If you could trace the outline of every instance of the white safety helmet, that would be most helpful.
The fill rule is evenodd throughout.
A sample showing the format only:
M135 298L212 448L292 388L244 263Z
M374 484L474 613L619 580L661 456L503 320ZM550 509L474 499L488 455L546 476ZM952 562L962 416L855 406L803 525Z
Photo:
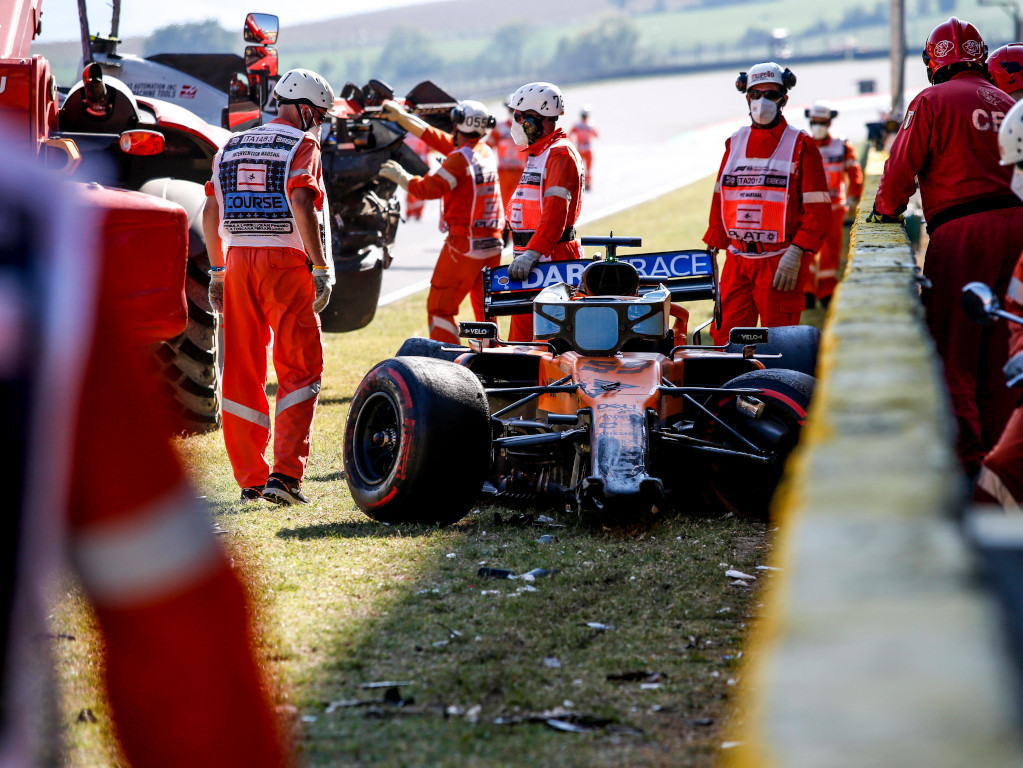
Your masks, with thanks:
M787 68L783 68L775 62L766 62L755 65L747 72L740 72L736 82L736 89L745 94L749 88L759 84L769 83L778 85L786 92L796 84L796 76Z
M805 117L811 119L826 120L830 121L837 117L838 113L829 102L822 100L818 100L813 103L809 109L804 110Z
M334 93L332 87L322 76L308 69L297 68L290 70L283 75L274 87L274 96L282 103L299 103L327 110L328 115L334 115Z
M451 111L451 119L455 130L468 134L482 135L495 126L497 122L483 103L473 100L462 100Z
M589 104L586 104L581 108L580 115L581 118L587 118L590 116L592 109Z
M1008 110L1003 119L998 134L998 142L1000 157L1000 164L1004 166L1013 165L1023 161L1023 101L1018 101Z
M564 102L562 94L559 88L551 83L541 82L526 83L514 92L511 98L509 105L511 109L521 112L534 111L545 117L556 118L564 113Z

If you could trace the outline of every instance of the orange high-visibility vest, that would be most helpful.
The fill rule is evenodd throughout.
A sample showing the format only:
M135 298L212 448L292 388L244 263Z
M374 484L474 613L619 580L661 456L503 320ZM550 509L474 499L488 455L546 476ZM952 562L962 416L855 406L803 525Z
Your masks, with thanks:
M828 142L818 145L822 158L832 204L834 206L842 206L846 204L847 196L846 176L847 177L845 140L839 138L831 137Z
M731 136L729 157L721 173L721 209L724 228L732 242L727 249L734 254L757 258L774 256L785 252L790 244L786 237L786 224L789 188L795 170L793 160L799 130L788 126L770 158L750 158L745 155L751 128L747 125Z
M545 192L545 183L546 167L551 150L557 147L564 147L575 156L577 165L582 167L582 161L574 144L563 136L552 142L542 153L528 156L519 184L509 204L509 223L514 234L534 233L541 221ZM581 207L581 194L569 202L568 229L574 226L578 219ZM513 249L516 254L523 253L528 248L519 240L513 244Z
M525 159L520 147L516 145L510 134L510 121L505 121L496 126L497 137L498 167L502 170L521 170L525 165Z
M473 146L462 146L455 150L464 156L473 193L468 227L451 227L449 231L453 235L468 236L470 241L469 255L482 260L501 253L502 245L501 237L504 226L504 214L498 181L497 162L488 145L481 141Z
M587 152L591 150L591 140L596 134L596 129L588 123L579 122L572 127L571 132L571 137L581 152Z

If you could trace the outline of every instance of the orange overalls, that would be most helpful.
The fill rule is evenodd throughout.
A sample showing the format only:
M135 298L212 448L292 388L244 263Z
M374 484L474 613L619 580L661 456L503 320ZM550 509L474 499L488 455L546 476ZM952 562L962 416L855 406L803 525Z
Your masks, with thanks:
M863 175L853 147L847 140L829 136L822 140L815 140L822 157L832 203L832 221L821 247L816 262L810 266L814 274L814 295L818 301L830 299L836 287L843 242L844 224L848 211L847 197L857 199L861 196L863 187Z
M502 200L502 210L506 210L513 194L519 182L525 163L525 159L520 147L516 145L510 134L511 121L507 120L494 127L487 139L488 144L496 150L498 157L498 171Z
M0 377L9 414L0 426L10 458L4 536L6 578L0 580L0 631L5 632L0 677L0 763L6 766L42 765L40 748L52 755L57 739L41 709L50 672L46 646L49 583L67 554L95 612L104 643L105 679L114 724L128 764L140 768L198 765L276 768L289 762L256 660L245 590L213 538L209 516L185 478L170 440L176 426L143 352L126 335L132 319L121 314L113 287L122 265L80 246L94 242L91 218L70 205L62 187L38 181L38 168L20 164L0 145L0 164L19 181L15 195L0 193L0 205L23 225L0 248L5 280L0 331ZM55 234L52 222L59 220L69 235ZM31 322L18 322L19 312L32 310ZM181 239L187 240L185 215L181 211Z
M599 137L598 130L583 119L573 126L570 133L571 140L576 144L585 165L585 180L584 184L586 191L592 187L592 140Z
M310 450L312 425L322 376L323 360L320 317L311 309L315 294L308 259L291 209L290 193L299 186L314 189L323 238L329 230L322 210L324 199L319 143L311 136L279 119L232 137L214 159L212 187L220 206L220 235L227 248L224 299L224 325L223 426L225 443L239 487L263 487L271 470L265 456L270 438L269 404L266 393L267 354L272 332L274 366L278 381L274 427L274 472L302 481ZM324 254L329 254L329 244L324 240Z
M442 199L442 226L448 234L432 275L427 304L430 338L454 344L459 342L455 317L465 296L470 295L476 320L483 319L483 287L480 275L483 268L500 266L504 222L497 172L497 161L491 148L480 138L466 140L456 149L451 135L430 126L421 136L428 146L447 155L442 165L436 172L423 177L414 177L409 184L409 192L423 199Z
M756 325L758 317L763 326L797 325L805 305L804 287L809 282L811 255L818 249L831 219L831 204L820 155L809 135L788 126L784 118L772 129L741 128L727 142L712 203L709 227L703 239L713 249L727 248L728 254L722 271L720 289L722 312L722 329L711 331L715 344L726 344L730 328ZM791 243L805 250L795 290L780 292L772 286L778 263Z
M563 261L583 258L583 252L575 227L581 211L583 178L582 162L577 149L568 139L563 129L559 129L524 150L526 164L507 210L515 257L529 250L539 251L542 261ZM513 341L531 341L533 337L531 313L512 316L509 339Z

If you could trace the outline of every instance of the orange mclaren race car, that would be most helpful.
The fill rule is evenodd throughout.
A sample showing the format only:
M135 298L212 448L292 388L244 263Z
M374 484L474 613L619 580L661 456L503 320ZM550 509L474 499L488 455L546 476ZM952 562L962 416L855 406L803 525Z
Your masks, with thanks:
M523 282L509 279L506 266L484 273L487 318L526 312L533 314L534 342L513 344L499 339L496 322L461 323L460 335L469 345L456 347L422 338L409 338L394 357L377 364L364 378L354 395L345 430L344 451L347 483L357 506L372 518L384 522L450 523L459 520L483 494L594 513L623 522L665 509L706 509L707 500L744 515L765 516L785 460L796 444L814 388L818 331L812 327L733 328L728 346L699 346L700 326L689 344L688 313L677 301L717 299L716 268L706 249L617 256L617 248L641 246L640 238L583 238L583 245L605 247L603 260L540 263Z

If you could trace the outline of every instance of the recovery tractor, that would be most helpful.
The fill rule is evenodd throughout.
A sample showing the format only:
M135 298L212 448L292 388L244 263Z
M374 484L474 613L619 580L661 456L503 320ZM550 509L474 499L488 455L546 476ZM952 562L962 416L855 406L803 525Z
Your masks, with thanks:
M331 225L331 246L336 280L330 304L320 316L325 332L344 332L360 329L372 321L380 294L383 270L391 265L390 250L401 218L395 184L376 175L385 160L394 159L414 175L424 174L429 167L403 143L407 131L382 116L381 103L396 96L392 88L380 80L371 80L362 88L349 81L336 98L338 117L321 127L321 146ZM81 15L85 59L99 63L105 77L114 77L125 84L138 99L156 99L186 109L208 123L234 132L277 117L272 91L278 77L277 16L250 12L244 25L245 56L227 53L160 53L144 58L118 52L118 24L120 0L114 0L110 36L88 35L88 21ZM422 82L397 101L435 127L451 131L450 112L458 101L431 82Z

